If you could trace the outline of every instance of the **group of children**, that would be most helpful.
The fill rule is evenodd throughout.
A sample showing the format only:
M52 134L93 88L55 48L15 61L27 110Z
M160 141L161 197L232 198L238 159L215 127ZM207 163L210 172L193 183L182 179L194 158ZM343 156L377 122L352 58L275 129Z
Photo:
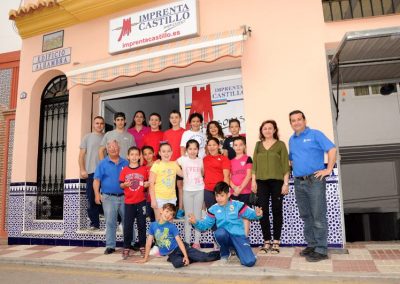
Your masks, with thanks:
M248 241L249 220L260 219L262 215L261 209L254 210L247 206L251 190L251 179L252 159L245 154L245 138L239 135L240 123L236 118L229 121L229 129L233 136L224 139L221 127L217 121L208 122L206 136L201 129L203 118L199 113L192 113L189 118L191 129L186 131L180 127L181 115L179 111L171 111L170 120L171 128L163 133L160 131L161 117L157 114L151 114L149 119L150 131L144 134L139 147L129 147L127 155L129 165L120 172L120 187L124 189L125 199L124 240L123 259L128 257L133 234L133 225L136 218L138 231L140 252L144 258L139 262L144 262L148 260L154 238L161 255L168 255L168 259L176 268L198 261L212 261L221 258L220 262L226 262L232 249L236 252L242 264L246 266L254 266L255 258ZM200 232L217 226L214 235L221 250L208 253L199 251L200 245ZM180 238L176 226L171 222L177 210L182 217L183 207L185 211L185 243ZM146 243L146 215L153 221L148 231L149 235ZM200 220L204 206L208 210L204 220ZM192 225L196 228L192 242ZM144 113L140 111L134 114L140 113L144 119ZM176 209L177 200L179 210ZM176 193L178 187L178 200Z

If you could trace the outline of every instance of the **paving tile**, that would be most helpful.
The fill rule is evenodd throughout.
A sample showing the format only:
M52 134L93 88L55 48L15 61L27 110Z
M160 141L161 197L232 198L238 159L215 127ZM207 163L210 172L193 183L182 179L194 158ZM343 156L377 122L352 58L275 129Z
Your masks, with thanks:
M94 249L93 247L73 247L68 250L64 250L67 252L89 252L89 250L92 254ZM104 247L102 250L102 253L104 253Z
M13 246L9 246L10 250L12 248L14 250L23 251L33 247L36 247L36 245L15 245Z
M305 258L303 257L294 257L296 258L292 258L292 263L291 261L290 269L298 270L303 271L325 272L331 272L333 271L332 266L332 260L330 259L325 260L318 262L307 262Z
M5 250L0 250L0 256L12 253L19 252L16 250L9 249Z
M104 254L104 252L106 248L104 247L99 247L95 248L89 248L91 249L85 252L89 253L100 254Z
M41 259L54 260L65 260L73 257L77 255L79 255L79 253L71 252L60 252L45 256Z
M373 260L332 260L333 268L333 272L379 272Z
M28 255L33 253L33 251L29 250L17 250L19 251L14 251L8 254L3 255L0 257L5 258L12 257L10 258L24 257L22 256Z
M83 260L81 261L86 260L88 261L93 259L99 256L97 254L87 253L76 253L76 254L70 257L64 259L67 260Z
M52 255L57 254L56 252L41 251L37 251L32 253L32 252L31 250L31 254L28 254L21 257L26 258L41 258Z
M47 250L53 247L54 246L40 245L34 245L26 249L29 250L34 250L38 251Z
M115 263L121 260L121 254L119 253L112 253L114 254L104 255L95 255L97 256L93 258L88 261L94 262L111 263Z
M400 260L375 260L374 262L379 272L384 273L395 273L400 274Z
M381 249L377 250L369 250L370 253L373 259L381 260L386 259L390 260L391 259L393 260L400 259L400 250L398 249Z
M331 254L330 256L332 260L372 260L372 257L370 253L367 249L357 248L351 248L349 249L348 250L349 254Z
M256 266L262 267L264 266L278 268L285 269L289 269L291 265L292 259L291 257L277 256L259 256L261 257L257 257L257 261Z
M50 248L45 251L61 252L65 252L71 250L72 248L76 248L75 247L67 246L54 246Z

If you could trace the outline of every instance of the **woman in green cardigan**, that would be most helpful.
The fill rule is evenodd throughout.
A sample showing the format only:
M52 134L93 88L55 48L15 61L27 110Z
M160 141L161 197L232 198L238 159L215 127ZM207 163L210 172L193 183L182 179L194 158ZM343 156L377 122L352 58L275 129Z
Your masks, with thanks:
M279 140L277 123L273 120L267 120L262 123L259 129L259 136L260 140L256 144L253 156L252 181L252 189L257 195L259 204L262 208L263 212L263 217L260 221L264 241L264 245L260 252L269 253L279 253L280 240L283 220L282 203L284 195L288 194L289 188L289 169L288 152L285 143ZM271 238L271 228L269 212L269 201L271 197L273 224L273 238Z

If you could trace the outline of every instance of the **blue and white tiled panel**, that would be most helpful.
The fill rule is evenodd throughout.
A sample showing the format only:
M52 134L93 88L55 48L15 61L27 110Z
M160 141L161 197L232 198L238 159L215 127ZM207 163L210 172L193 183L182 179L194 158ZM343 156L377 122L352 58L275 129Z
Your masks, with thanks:
M303 222L300 218L295 197L294 186L291 184L289 194L284 197L283 206L283 225L281 239L281 243L284 245L304 245L306 244L303 233ZM329 181L326 185L327 189L326 193L327 201L327 210L328 226L329 230L328 235L328 246L333 247L344 247L343 230L341 220L341 204L337 181ZM272 225L272 216L271 219L271 227ZM272 213L270 209L270 217Z

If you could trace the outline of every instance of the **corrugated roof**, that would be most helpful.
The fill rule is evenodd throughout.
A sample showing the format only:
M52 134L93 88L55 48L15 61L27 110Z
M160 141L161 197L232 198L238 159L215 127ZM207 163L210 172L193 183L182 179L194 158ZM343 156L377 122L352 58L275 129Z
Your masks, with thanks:
M340 85L362 82L398 79L400 78L400 27L394 27L381 29L346 33L339 47L330 62L331 78L333 86L337 84L338 75Z

